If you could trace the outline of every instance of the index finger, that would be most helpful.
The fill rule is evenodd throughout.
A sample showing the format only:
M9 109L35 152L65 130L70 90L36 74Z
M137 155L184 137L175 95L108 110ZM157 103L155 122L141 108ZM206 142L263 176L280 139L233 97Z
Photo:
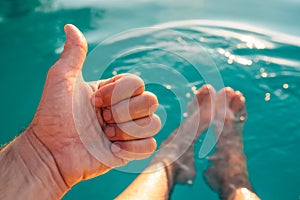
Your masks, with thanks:
M143 80L137 76L132 74L127 74L117 79L116 80L101 87L96 91L93 97L93 104L97 107L105 107L113 105L125 99L142 94L144 92L145 88Z

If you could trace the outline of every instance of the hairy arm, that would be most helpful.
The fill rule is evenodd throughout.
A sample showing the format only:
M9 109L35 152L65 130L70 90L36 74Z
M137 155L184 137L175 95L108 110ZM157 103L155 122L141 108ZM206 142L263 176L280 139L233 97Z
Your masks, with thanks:
M33 132L29 129L27 129L13 141L2 148L0 152L0 199L57 199L61 198L68 189L63 180L56 165L55 161L45 146L38 140Z

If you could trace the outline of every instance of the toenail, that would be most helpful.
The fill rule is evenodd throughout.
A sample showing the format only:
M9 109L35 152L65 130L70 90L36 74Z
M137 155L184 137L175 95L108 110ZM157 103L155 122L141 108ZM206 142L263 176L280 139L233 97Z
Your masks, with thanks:
M234 90L230 87L226 87L225 90L225 91L229 91L227 92L232 91Z
M235 94L237 95L241 95L243 94L239 91L235 91Z
M203 90L201 91L206 94L207 93L209 93L209 87L208 86L204 86Z
M208 84L206 84L207 89L208 88L212 88L212 85Z
M245 98L246 97L242 96L240 97L240 101L245 102Z

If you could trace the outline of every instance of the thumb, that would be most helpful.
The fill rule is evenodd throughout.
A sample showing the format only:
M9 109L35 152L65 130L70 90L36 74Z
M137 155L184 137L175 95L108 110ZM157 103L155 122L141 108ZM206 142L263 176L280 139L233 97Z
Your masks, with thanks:
M66 35L66 41L64 47L64 49L60 57L53 67L58 69L56 70L62 70L63 67L66 71L72 70L81 71L84 61L86 57L87 49L87 43L85 38L78 28L73 25L69 24L66 24L64 28Z

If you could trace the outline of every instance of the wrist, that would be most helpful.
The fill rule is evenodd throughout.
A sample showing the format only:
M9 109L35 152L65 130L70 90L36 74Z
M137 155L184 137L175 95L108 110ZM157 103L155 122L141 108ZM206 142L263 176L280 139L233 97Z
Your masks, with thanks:
M31 199L35 198L40 199L59 199L66 193L68 189L56 165L54 158L44 145L38 139L30 128L28 128L1 152L0 157L1 166L0 167L0 172L1 181L3 184L3 195L3 199L15 199L16 195L22 199ZM9 183L4 186L5 180L9 180ZM0 188L1 191L2 186Z

